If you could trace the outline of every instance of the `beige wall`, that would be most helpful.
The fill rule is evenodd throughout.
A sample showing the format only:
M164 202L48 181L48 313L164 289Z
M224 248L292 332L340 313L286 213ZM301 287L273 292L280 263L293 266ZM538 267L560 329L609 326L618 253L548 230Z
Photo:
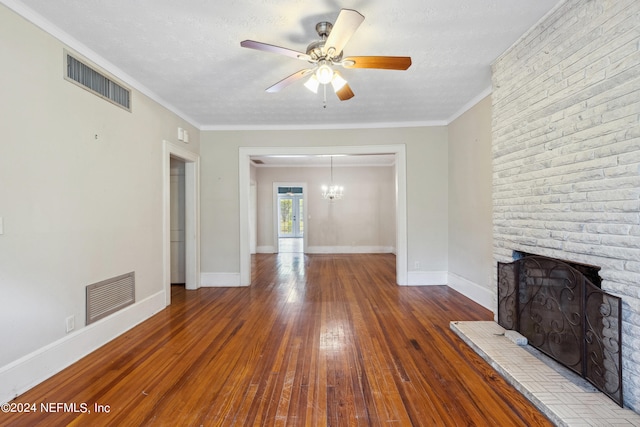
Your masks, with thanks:
M343 200L331 203L321 197L321 186L329 183L330 171L329 167L282 168L268 167L257 168L258 199L258 247L275 249L274 230L273 182L305 182L307 186L307 213L305 217L305 230L309 252L331 252L349 247L361 251L391 252L395 250L395 173L393 167L346 167L334 167L333 175L336 183L345 186L345 196Z
M3 331L0 355L0 367L66 337L66 317L74 316L76 333L84 327L86 285L132 271L136 273L136 302L165 291L162 282L162 140L175 141L177 126L189 129L193 140L186 149L197 151L199 147L198 131L138 92L133 91L130 113L63 79L63 44L0 5L0 57L5 59L0 70L0 125L3 133L0 148L0 215L4 223L4 232L0 237L0 319Z
M348 130L278 131L206 131L201 134L202 178L201 205L202 247L202 272L238 273L240 260L239 250L238 147L293 147L378 145L405 144L407 161L407 197L408 255L409 271L447 272L447 127L426 127L420 128L355 129Z
M493 259L492 232L492 213L491 194L492 190L491 145L491 97L488 96L455 120L449 126L449 142L448 146L449 182L448 214L449 244L448 258L449 264L449 284L457 289L462 286L475 287L475 292L470 295L487 307L495 307L492 295Z

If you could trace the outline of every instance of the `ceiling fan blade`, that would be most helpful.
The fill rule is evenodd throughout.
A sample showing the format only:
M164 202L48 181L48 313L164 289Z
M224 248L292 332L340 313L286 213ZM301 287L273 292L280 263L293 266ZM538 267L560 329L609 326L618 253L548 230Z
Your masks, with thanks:
M343 59L342 62L343 67L348 68L368 68L379 69L402 70L408 69L412 63L410 57L382 56L352 56Z
M304 69L298 71L266 89L266 92L273 93L278 92L293 83L299 80L313 71L313 69Z
M343 87L336 91L336 94L341 101L344 101L350 99L354 96L354 94L350 87L346 82Z
M291 57L295 59L299 59L309 61L314 61L311 57L305 53L282 47L268 44L251 40L245 40L240 43L242 47L249 48L272 53L279 54Z
M340 54L347 43L365 18L357 11L349 9L342 9L325 43L325 49L329 56L336 56ZM329 50L334 49L334 51Z

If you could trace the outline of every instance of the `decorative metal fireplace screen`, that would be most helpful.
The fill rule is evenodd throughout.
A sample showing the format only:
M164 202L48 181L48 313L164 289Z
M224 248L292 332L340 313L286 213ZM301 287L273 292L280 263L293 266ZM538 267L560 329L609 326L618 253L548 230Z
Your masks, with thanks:
M528 339L529 343L583 377L621 406L623 406L621 362L621 299L604 292L592 283L582 272L566 263L555 259L533 255L529 255L511 263L498 263L498 323L506 329L517 331Z

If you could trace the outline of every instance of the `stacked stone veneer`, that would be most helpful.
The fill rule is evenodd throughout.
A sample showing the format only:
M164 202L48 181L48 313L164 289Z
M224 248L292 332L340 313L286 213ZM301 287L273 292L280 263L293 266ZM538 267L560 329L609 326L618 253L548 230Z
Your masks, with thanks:
M513 249L601 266L602 288L623 298L623 367L625 404L640 413L640 0L569 0L562 3L497 60L493 67L493 189L494 261L511 262Z

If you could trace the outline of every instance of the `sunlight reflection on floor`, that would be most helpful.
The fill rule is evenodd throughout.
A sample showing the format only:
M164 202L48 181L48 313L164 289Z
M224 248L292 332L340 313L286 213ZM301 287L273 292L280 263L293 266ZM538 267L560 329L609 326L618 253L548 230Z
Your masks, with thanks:
M279 253L296 253L303 252L303 238L278 238L279 249Z

